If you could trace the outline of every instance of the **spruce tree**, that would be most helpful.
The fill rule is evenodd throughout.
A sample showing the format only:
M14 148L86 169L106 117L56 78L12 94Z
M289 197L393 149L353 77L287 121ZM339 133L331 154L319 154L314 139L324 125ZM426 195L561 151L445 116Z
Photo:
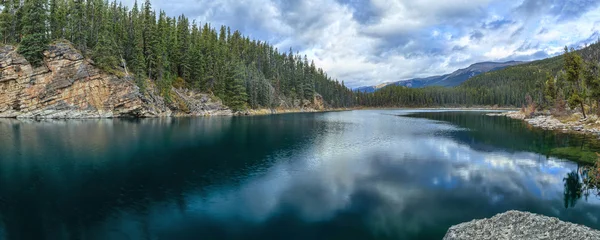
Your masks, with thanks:
M52 39L58 39L62 38L62 29L64 26L61 15L62 13L60 4L61 0L50 0L50 15L49 17L51 36Z
M75 46L79 50L85 55L87 49L85 25L86 25L85 10L85 5L84 0L70 0L68 26L69 24L69 37L71 41Z
M177 27L177 52L176 59L174 59L178 75L185 79L189 79L190 75L190 59L191 61L190 52L190 37L189 20L183 15L178 18Z
M145 69L146 67L146 62L144 54L143 29L143 24L142 17L139 10L137 1L135 1L133 7L129 13L127 18L126 31L126 37L124 49L125 59L129 68L134 74L136 82L142 93L144 94L148 84L146 83L147 77Z
M225 104L235 111L241 111L247 108L247 98L246 89L244 85L244 80L246 77L246 70L244 66L241 62L229 64L228 68L229 76L227 77L226 92Z
M587 118L585 111L582 85L581 80L581 76L583 61L580 55L573 50L569 51L570 50L565 46L565 52L564 56L565 62L565 68L567 80L571 85L571 94L568 100L569 105L573 108L580 107L584 118Z
M202 48L200 30L195 21L192 26L190 53L189 65L190 67L190 79L186 79L194 88L203 90L205 85L203 79L204 72L204 68Z
M98 41L94 47L93 58L97 66L105 71L109 71L115 67L119 64L119 58L117 52L117 47L113 33L112 28L113 21L112 23L109 13L103 10L102 17L97 16L97 21L99 21L100 28L100 32L98 37Z
M142 33L143 49L143 53L146 59L145 68L149 78L154 74L152 67L155 65L156 56L153 56L151 46L153 42L154 35L153 31L156 21L156 17L152 10L150 0L146 0L143 6L142 21Z
M48 40L46 36L46 18L47 20L46 11L45 0L27 0L24 6L23 27L23 38L19 47L19 53L23 55L33 66L40 66L43 60L43 52L47 49Z
M548 72L547 74L545 84L544 95L546 104L549 106L553 104L556 98L556 88L554 79Z
M0 36L2 39L2 43L7 44L12 42L14 38L13 37L12 27L14 19L14 14L13 1L11 0L5 0L3 5L2 6L3 8L1 13L0 14Z
M588 89L589 93L589 97L596 103L596 107L597 113L600 113L600 66L598 66L598 63L591 61L586 61L584 65L583 76L585 84Z

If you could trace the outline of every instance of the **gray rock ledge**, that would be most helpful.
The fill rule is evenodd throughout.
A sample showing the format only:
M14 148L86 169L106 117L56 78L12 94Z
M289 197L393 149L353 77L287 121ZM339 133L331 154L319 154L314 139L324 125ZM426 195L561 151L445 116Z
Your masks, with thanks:
M539 215L531 213L516 211L510 211L505 213L500 214L488 219L475 220L453 226L448 231L443 240L471 240L506 239L517 240L521 239L525 240L544 239L578 239L582 240L587 239L600 239L600 232L587 227L571 223L563 222L556 218Z

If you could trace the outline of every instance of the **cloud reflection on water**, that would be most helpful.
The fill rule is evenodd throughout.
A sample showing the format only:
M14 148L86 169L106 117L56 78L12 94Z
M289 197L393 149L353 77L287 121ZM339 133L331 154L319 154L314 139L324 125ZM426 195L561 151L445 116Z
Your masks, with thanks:
M340 122L332 122L332 130L318 135L307 145L291 155L302 157L292 161L284 161L273 166L260 175L246 180L240 187L210 193L205 197L188 201L195 206L202 206L194 213L206 218L217 215L225 222L261 223L281 214L289 214L306 222L317 222L329 221L346 212L361 212L364 223L372 226L372 230L385 236L404 236L421 232L428 227L443 229L445 222L463 221L475 217L487 217L496 212L512 209L523 209L570 218L570 214L561 208L563 199L563 179L566 174L577 168L576 164L528 152L478 151L451 138L439 137L439 132L466 131L447 124L442 124L421 120L408 119L406 125L393 125L397 129L389 130L390 122L398 121L397 117L384 117L367 122L344 115L351 120L340 128ZM600 212L597 199L591 199L586 205L588 211ZM576 219L597 224L597 218ZM363 131L366 126L370 131Z

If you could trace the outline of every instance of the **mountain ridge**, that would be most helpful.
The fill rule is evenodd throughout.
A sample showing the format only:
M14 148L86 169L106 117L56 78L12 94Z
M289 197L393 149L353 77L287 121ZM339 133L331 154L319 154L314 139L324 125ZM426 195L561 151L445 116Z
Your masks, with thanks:
M415 78L385 83L373 86L367 86L355 88L354 91L364 92L368 93L373 92L390 85L403 86L411 88L419 88L432 86L451 87L457 86L469 79L480 74L503 69L512 66L527 63L522 61L517 61L497 62L487 61L485 62L480 62L472 64L465 68L459 69L451 73L421 78Z

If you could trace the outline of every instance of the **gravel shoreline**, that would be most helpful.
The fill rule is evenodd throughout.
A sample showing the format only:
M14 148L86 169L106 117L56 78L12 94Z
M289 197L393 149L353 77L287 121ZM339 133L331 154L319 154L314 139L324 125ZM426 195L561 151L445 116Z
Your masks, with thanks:
M532 126L548 130L556 130L566 132L573 132L600 135L600 129L594 126L600 125L600 120L586 119L581 119L577 121L562 122L553 116L544 114L540 115L536 115L530 118L526 118L524 114L519 111L509 111L511 112L495 113L486 114L489 116L502 116L525 121Z

